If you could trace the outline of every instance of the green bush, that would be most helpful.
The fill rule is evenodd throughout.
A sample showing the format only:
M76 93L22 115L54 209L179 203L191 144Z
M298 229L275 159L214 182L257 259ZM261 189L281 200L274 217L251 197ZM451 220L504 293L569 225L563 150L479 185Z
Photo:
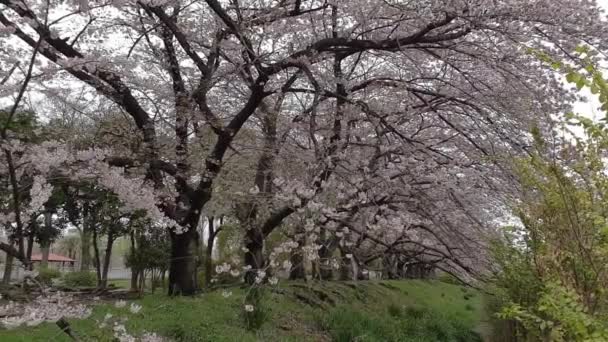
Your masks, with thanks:
M84 271L79 271L77 272L72 272L64 274L62 281L63 285L70 287L89 287L96 286L97 282L97 278L95 274L96 273Z
M58 270L53 268L44 267L46 268L40 268L38 271L38 276L36 277L37 281L46 286L52 285L53 279L60 278L62 273Z

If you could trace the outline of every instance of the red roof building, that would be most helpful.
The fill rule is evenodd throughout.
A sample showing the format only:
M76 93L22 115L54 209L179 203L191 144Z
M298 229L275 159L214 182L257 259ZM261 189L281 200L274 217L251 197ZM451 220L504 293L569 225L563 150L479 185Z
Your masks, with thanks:
M49 253L48 260L48 267L49 267L61 270L73 270L76 260L65 256L51 253ZM34 254L31 258L32 263L35 265L41 263L42 259L42 254Z
M48 261L49 262L74 262L77 261L68 257L56 254L50 253L49 252ZM33 254L31 257L31 261L34 262L38 262L42 261L42 255L40 254Z

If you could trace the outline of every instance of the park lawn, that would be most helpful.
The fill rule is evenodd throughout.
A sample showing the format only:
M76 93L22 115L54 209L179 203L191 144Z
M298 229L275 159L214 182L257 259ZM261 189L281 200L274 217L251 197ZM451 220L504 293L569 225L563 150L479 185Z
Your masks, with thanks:
M170 298L162 294L150 294L134 302L142 306L142 310L137 314L130 313L129 306L118 308L111 302L103 302L95 305L91 317L81 320L69 320L74 332L83 341L112 341L111 327L100 327L104 317L109 313L113 317L108 321L127 319L124 324L130 334L137 335L146 332L153 332L176 341L192 342L201 341L346 341L356 338L361 341L396 341L411 337L411 341L437 341L445 335L445 341L482 341L465 334L477 328L484 319L483 296L474 290L437 281L405 280L399 281L324 282L285 282L271 291L266 290L263 305L267 308L268 318L259 331L248 331L241 316L246 288L230 288L231 296L224 298L222 290L206 293L193 298ZM0 330L0 342L45 341L71 341L52 323L46 323L35 327L21 327L10 330Z

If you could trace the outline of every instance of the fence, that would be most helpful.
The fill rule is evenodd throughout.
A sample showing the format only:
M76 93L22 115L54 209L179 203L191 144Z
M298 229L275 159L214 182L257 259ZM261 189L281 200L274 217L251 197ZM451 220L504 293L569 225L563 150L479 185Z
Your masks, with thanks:
M117 267L108 269L108 280L124 279L128 279L131 277L131 273L130 269L123 267ZM11 281L19 281L23 280L24 274L24 269L22 265L15 263L13 267L11 274ZM75 271L80 271L80 267L63 266L65 267L57 267L58 270L63 273L67 273ZM4 264L0 264L0 279L3 279L5 266ZM90 268L89 271L92 272L96 272L96 268Z

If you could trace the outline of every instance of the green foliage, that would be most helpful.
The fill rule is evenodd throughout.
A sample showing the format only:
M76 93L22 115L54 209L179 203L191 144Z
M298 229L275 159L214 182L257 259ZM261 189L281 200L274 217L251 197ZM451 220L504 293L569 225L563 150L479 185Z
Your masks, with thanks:
M39 269L37 279L40 283L48 286L52 284L53 280L53 279L60 278L62 273L58 270L53 268L44 267Z
M608 341L608 325L605 319L608 312L608 297L604 288L608 280L608 180L605 154L608 143L608 131L604 122L597 123L586 117L570 113L565 116L564 130L573 125L583 128L584 136L573 134L575 145L567 140L547 143L538 129L531 132L536 146L530 157L517 160L515 165L522 189L522 200L514 210L523 226L504 229L505 236L493 245L494 258L500 270L494 281L502 307L497 317L515 322L525 341L549 340L554 341ZM593 53L587 47L578 47L575 52L581 64L573 65L553 61L547 54L536 53L540 59L565 75L566 80L580 89L587 87L598 96L603 109L608 115L608 85L593 63Z
M388 315L371 315L364 311L354 310L350 308L342 307L332 310L320 324L331 334L333 340L338 342L363 341L401 341L440 342L444 341L465 342L483 341L480 336L458 321L433 311L419 308L402 310L390 305L387 309Z
M39 125L36 119L36 112L17 110L9 120L9 109L0 110L0 128L6 127L8 131L17 136L22 140L28 142L35 142L39 140L36 133Z
M245 304L242 313L245 324L248 330L259 330L269 317L269 308L265 306L264 299L264 289L256 286L250 289L247 294L245 300Z
M170 240L163 229L159 229L157 230L153 230L150 234L142 235L137 237L137 248L126 255L125 262L126 267L138 270L146 270L151 269L164 270L168 269L170 257Z
M505 306L498 316L504 319L514 319L525 327L529 340L549 339L556 342L563 341L608 341L608 324L604 321L587 313L580 297L574 292L565 288L561 284L549 282L538 301L537 305L530 309L522 307L514 303Z
M97 282L97 278L95 273L86 271L79 271L73 272L65 273L62 278L63 285L70 287L89 287L96 286Z

